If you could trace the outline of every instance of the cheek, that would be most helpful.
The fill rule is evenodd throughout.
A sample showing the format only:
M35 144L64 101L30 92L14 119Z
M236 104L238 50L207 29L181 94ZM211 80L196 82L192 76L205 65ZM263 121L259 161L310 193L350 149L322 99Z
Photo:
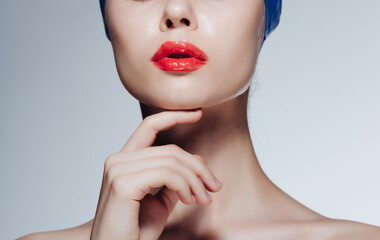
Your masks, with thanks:
M154 39L153 31L149 31L149 27L152 23L149 18L144 17L149 13L145 13L143 15L139 9L123 7L125 8L114 10L111 22L115 22L110 30L112 41L111 41L117 69L118 73L123 84L132 95L136 96L138 89L144 89L144 81L140 81L146 76L146 68L149 63L151 53L148 51L150 50L149 46L151 39Z
M210 48L214 57L211 72L216 74L215 80L218 81L220 86L223 86L222 90L226 94L235 96L244 90L249 86L250 80L254 73L259 51L258 47L259 35L258 30L261 18L260 17L262 13L258 6L252 6L251 10L238 9L224 13L222 18L212 22L215 26L210 26L210 29L218 29L213 36L214 40Z
M121 58L131 64L142 59L145 55L146 47L153 35L155 30L156 22L152 22L153 14L157 14L157 11L151 11L155 8L149 8L137 5L136 2L132 1L108 0L107 11L113 14L108 14L109 18L109 27L112 43L114 49L115 57Z

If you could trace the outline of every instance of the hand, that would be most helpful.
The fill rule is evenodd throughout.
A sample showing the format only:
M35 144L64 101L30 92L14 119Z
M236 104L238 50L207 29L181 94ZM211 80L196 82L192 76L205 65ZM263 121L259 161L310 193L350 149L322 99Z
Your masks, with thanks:
M154 142L158 132L167 130L178 124L193 123L199 120L202 115L202 110L195 111L166 111L146 117L118 153L111 154L105 161L103 179L96 213L91 230L91 240L157 240L161 234L171 213L179 199L185 204L190 205L196 201L199 205L204 206L211 204L211 196L207 191L218 192L222 186L218 184L215 177L206 165L204 160L198 155L191 154L173 144L161 146L151 146ZM149 193L152 188L163 187L155 196Z

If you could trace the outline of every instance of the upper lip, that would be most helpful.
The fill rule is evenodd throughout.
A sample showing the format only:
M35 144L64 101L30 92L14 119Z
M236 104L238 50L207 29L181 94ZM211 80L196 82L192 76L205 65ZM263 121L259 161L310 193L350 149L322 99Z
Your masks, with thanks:
M190 56L188 57L193 57L202 61L207 61L208 59L207 55L200 49L198 47L191 43L185 40L181 40L183 41L168 41L164 42L156 52L152 58L151 60L155 62L159 61L159 60L172 54L184 54Z

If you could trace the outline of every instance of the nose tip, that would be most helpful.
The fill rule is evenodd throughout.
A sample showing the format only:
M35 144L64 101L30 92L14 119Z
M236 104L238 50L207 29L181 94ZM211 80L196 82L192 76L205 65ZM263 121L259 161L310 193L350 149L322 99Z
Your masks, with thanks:
M196 17L194 12L192 0L168 0L165 5L162 17L162 20L160 24L161 31L166 31L170 29L183 28L193 30L197 29L197 22Z

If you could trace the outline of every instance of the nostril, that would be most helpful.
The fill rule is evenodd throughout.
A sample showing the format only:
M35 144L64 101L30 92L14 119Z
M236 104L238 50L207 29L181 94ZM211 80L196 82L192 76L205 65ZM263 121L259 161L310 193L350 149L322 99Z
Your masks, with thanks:
M182 17L181 22L184 22L188 27L190 23L190 21L188 19L184 18L183 19Z
M168 26L169 29L173 24L172 21L169 19L167 19L166 21L166 25Z
M172 27L174 23L169 19L168 18L165 22L166 26L169 28L171 28ZM190 25L190 21L188 19L184 18L183 17L180 21L180 22L186 24L184 25L188 26Z

